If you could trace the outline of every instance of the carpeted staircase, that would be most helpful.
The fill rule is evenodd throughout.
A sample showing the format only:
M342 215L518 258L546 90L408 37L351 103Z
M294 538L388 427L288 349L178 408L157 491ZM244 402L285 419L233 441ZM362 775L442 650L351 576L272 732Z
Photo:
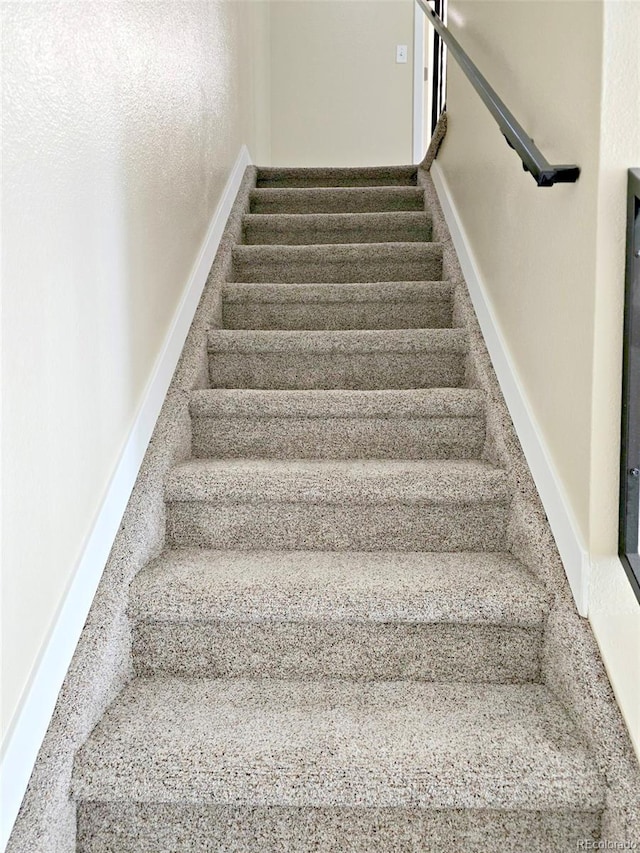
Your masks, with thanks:
M473 378L468 330L459 322L455 287L443 278L443 245L431 241L432 224L415 168L322 170L261 169L223 287L220 325L208 334L209 385L190 393L192 458L174 466L166 480L166 551L134 578L129 603L136 677L112 704L75 759L73 789L78 805L79 853L267 851L570 851L583 839L598 839L605 784L570 716L541 679L542 646L551 593L511 552L510 515L512 489L486 435L486 393Z

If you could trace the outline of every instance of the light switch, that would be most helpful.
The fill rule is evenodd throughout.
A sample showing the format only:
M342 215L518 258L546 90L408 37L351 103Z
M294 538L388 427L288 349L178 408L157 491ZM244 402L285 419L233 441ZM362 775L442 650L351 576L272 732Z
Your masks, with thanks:
M396 45L396 63L402 64L407 63L408 50L407 45Z

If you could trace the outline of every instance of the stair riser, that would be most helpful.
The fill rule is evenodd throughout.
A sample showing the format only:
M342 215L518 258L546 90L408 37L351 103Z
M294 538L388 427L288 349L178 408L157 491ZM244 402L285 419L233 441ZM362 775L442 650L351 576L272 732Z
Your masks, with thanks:
M356 224L340 223L297 224L293 223L283 224L274 222L246 223L243 228L244 243L250 245L298 245L397 242L428 242L431 238L431 225L425 216L420 216L413 222L406 223L402 221L385 223Z
M442 853L445 849L464 853L486 853L490 851L526 851L530 853L556 853L578 849L578 841L599 839L600 815L592 812L530 811L396 809L374 808L327 808L257 807L90 802L80 804L78 810L78 853L148 853L152 851L178 851L184 853L273 853L280 851L327 853Z
M259 254L260 247L250 247L256 252L246 253L234 252L232 281L251 283L314 283L333 282L337 283L440 280L442 275L442 260L440 247L435 248L437 244L428 244L423 252L412 255L396 252L379 253L362 251L354 252L352 256L333 256L328 252L321 257L316 253L302 253L281 258L271 253L263 255Z
M408 328L450 328L452 324L452 302L444 301L369 302L285 303L274 303L224 302L223 307L223 325L225 329L291 330L403 329Z
M483 418L410 418L213 418L192 416L192 454L200 458L238 458L243 457L288 459L299 458L334 458L426 459L439 458L462 459L479 458L484 444L485 428Z
M417 212L424 211L424 192L418 188L389 189L379 188L365 191L356 188L335 193L309 190L303 192L294 190L274 192L264 191L255 191L251 193L250 208L251 213L262 214L317 214L350 213Z
M268 550L316 550L339 551L345 550L448 551L475 550L499 551L504 549L507 512L505 505L486 503L466 506L446 505L408 505L395 503L380 505L344 505L301 503L275 503L265 502L224 504L201 501L172 501L167 503L167 537L170 545L246 550L253 550L256 546Z
M335 353L293 354L289 352L275 353L251 353L211 352L209 356L211 388L278 389L350 389L357 390L402 389L440 387L460 387L464 380L466 355L459 353Z
M171 623L163 622L138 622L134 629L133 654L136 673L141 676L166 674L188 677L215 677L304 679L403 680L514 683L537 681L539 674L541 635L539 630L499 626L362 623L200 622Z
M378 167L369 167L340 168L324 167L301 168L291 167L283 168L265 167L259 168L256 183L258 187L299 187L303 188L326 187L416 186L417 180L417 166Z

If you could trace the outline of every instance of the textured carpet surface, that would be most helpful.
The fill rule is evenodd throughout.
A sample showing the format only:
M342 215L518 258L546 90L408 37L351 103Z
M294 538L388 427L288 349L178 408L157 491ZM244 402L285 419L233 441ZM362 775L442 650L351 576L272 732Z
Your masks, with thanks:
M480 670L485 682L512 683L538 680L543 622L548 606L545 592L521 564L504 554L273 552L217 552L177 549L165 555L136 577L131 592L130 613L135 620L134 661L139 674L173 673L187 675L300 678L403 679L477 681Z
M145 803L102 802L80 805L78 817L79 848L87 853L134 853L160 850L184 853L209 853L213 850L228 853L299 851L319 853L378 853L382 850L397 853L442 853L446 850L485 853L498 850L534 853L567 853L577 849L577 840L593 842L600 837L599 811L588 812L552 810L506 811L491 809L349 808L248 807L180 804L149 805Z
M162 474L164 546L132 580L126 600L133 676L76 753L72 781L79 853L258 851L565 851L635 825L633 796L612 780L614 762L602 746L607 698L596 698L595 740L578 703L565 637L555 629L559 608L569 608L565 582L557 580L547 526L506 414L431 185L415 165L388 169L258 169L234 213L178 371L181 433L189 451L174 455ZM573 626L566 634L586 649Z
M355 187L288 189L254 189L250 197L250 213L274 213L297 214L322 213L374 213L400 211L424 211L424 193L419 187L383 187Z
M355 282L342 284L324 283L294 284L268 283L231 283L226 285L223 295L223 321L226 329L287 330L330 330L438 328L450 328L452 323L453 289L445 282Z
M190 408L192 420L192 451L194 456L204 458L248 457L290 459L376 459L426 459L437 458L470 459L479 457L485 441L484 403L483 396L472 389L453 388L449 389L430 388L401 391L375 391L313 390L281 391L246 389L211 389L196 391L191 395Z
M464 553L260 552L207 551L201 548L167 551L136 576L131 588L129 610L134 619L144 621L313 621L345 621L465 624L540 627L547 610L548 596L538 581L516 560L508 554L468 552Z
M160 678L136 680L111 708L81 752L73 789L82 798L170 802L192 800L224 804L316 806L415 806L443 808L596 808L603 805L603 792L588 755L561 708L542 685L473 685L396 682L377 683L219 680Z
M404 185L413 186L417 184L417 166L413 165L391 167L329 168L261 168L258 173L257 187L325 187L338 188L346 185L354 187L369 186L377 187L387 185L400 186Z
M431 224L426 214L421 212L392 213L383 212L376 214L372 213L314 214L301 215L297 214L248 214L243 219L243 241L248 244L277 244L290 245L363 243L427 241L431 235Z

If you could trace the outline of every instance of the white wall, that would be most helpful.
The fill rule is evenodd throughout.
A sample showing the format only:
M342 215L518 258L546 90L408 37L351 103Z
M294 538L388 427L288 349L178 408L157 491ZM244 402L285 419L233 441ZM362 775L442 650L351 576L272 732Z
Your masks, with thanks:
M493 120L453 61L449 62L448 104L449 130L438 161L464 229L474 259L532 417L532 423L548 455L579 544L593 565L589 615L614 687L640 753L640 610L616 557L620 408L620 385L626 168L640 164L640 114L638 57L640 6L637 2L603 2L595 0L450 0L449 24L454 33L551 162L578 163L583 171L577 184L541 190L521 168L519 159L507 146Z
M68 2L2 3L3 72L2 445L3 467L2 548L2 719L5 732L15 715L69 585L139 407L224 186L243 143L256 159L269 160L268 63L268 7L261 2Z
M413 0L275 0L272 4L271 51L272 160L274 165L323 166L385 165L412 162ZM407 44L409 53L407 64L395 64L396 44Z

